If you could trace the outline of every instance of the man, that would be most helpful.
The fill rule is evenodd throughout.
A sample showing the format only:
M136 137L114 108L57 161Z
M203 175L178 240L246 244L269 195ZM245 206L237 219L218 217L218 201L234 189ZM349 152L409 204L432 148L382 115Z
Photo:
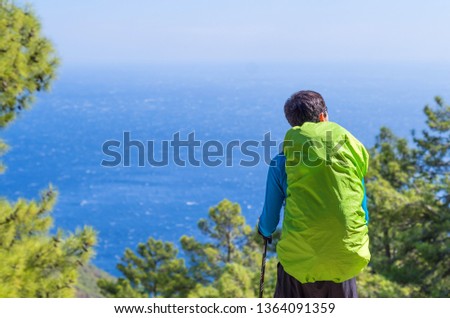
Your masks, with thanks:
M368 231L367 225L368 219L364 181L368 166L368 154L363 145L345 129L337 124L329 121L327 108L321 94L311 91L299 91L290 97L284 105L285 116L292 127L287 133L284 141L283 152L273 159L269 168L264 208L259 220L258 229L262 236L269 240L279 223L281 207L285 201L284 215L281 238L277 245L277 253L279 259L275 297L357 297L355 276L367 265L370 259Z

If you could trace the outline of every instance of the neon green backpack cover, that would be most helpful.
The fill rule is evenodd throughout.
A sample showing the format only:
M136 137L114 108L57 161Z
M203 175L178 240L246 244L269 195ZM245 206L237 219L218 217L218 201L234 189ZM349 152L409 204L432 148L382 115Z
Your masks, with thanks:
M362 144L344 128L333 122L308 123L294 127L286 133L283 149L286 158L287 194L281 238L277 246L278 257L285 271L302 283L321 281L341 282L356 276L368 263L370 259L368 230L362 205L364 194L362 180L368 169L368 153Z

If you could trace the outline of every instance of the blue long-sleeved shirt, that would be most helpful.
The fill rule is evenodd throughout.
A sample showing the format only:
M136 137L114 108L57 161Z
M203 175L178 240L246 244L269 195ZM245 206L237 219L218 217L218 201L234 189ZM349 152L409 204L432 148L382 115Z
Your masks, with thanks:
M260 217L258 227L259 231L266 237L270 237L274 231L275 231L280 219L281 208L285 200L287 191L287 176L285 170L285 157L283 153L280 153L272 159L269 167L266 185L266 191L263 211ZM369 220L369 215L367 207L367 200L364 182L362 178L362 182L364 190L364 196L362 204L366 217L367 224Z

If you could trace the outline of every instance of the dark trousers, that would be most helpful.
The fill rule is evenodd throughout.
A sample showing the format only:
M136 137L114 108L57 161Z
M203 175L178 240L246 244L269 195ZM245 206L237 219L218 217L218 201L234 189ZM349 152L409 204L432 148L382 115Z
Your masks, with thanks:
M277 281L274 298L358 298L355 278L340 283L336 283L331 281L320 281L312 283L306 283L302 284L293 277L284 271L283 266L278 262L277 275Z

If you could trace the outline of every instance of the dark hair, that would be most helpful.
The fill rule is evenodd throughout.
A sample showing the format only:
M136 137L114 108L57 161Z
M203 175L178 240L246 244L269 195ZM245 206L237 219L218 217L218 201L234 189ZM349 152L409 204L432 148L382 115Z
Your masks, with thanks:
M319 93L312 91L306 90L294 93L286 102L284 106L284 110L286 118L291 126L300 126L306 122L319 122L319 115L322 113L327 113L327 108L325 102L322 97Z

